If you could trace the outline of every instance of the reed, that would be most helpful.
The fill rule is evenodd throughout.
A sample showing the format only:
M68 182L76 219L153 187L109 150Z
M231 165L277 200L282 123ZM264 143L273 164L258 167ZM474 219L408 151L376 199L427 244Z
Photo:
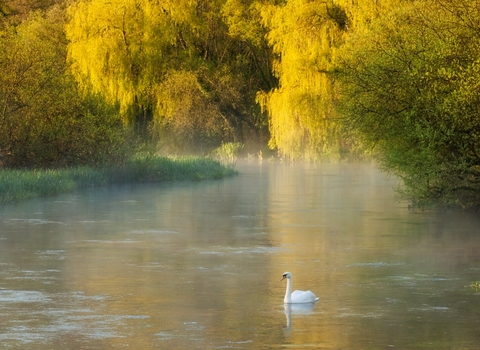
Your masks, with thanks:
M100 168L80 167L64 169L29 170L0 170L0 203L4 203L23 200L36 197L49 196L89 187L128 183L139 183L169 181L196 181L221 178L238 174L233 167L223 165L214 159L198 157L170 157L144 156L131 159L121 166L112 166Z

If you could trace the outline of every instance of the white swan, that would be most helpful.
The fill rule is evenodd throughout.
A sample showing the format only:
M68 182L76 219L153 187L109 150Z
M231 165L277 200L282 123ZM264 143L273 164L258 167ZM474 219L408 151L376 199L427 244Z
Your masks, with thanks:
M306 291L295 290L292 294L292 282L293 278L291 272L284 272L282 280L287 279L286 294L285 292L284 303L287 304L314 303L320 299L313 294L310 290Z

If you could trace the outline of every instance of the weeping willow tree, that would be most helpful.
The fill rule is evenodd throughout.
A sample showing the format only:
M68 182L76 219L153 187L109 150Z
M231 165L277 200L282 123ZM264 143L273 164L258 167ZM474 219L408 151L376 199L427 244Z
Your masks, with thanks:
M343 116L338 113L335 107L339 94L333 73L336 69L336 59L338 51L347 36L354 32L365 30L372 19L381 16L399 4L399 0L381 1L331 0L288 0L283 3L262 7L263 24L268 28L268 40L276 56L273 69L279 80L278 88L258 94L258 100L262 107L268 112L271 137L269 145L273 148L277 148L282 155L291 158L302 158L313 159L325 157L341 157L347 152L357 152L356 141L346 135L343 126Z
M157 1L153 0L79 0L69 8L70 21L66 29L69 40L69 58L75 76L85 90L103 95L109 102L118 104L127 124L141 124L152 119L165 138L169 138L172 143L188 145L196 150L200 144L208 147L226 141L244 141L245 136L255 132L258 114L255 110L255 91L265 85L264 79L256 73L264 64L257 55L252 55L243 39L230 33L224 19L229 16L221 10L226 1L204 0Z
M176 38L174 26L167 13L169 2L162 2L162 7L153 1L141 0L84 1L75 2L69 9L70 20L66 28L67 36L70 41L69 48L69 58L73 72L84 90L102 94L110 102L119 104L126 123L134 122L134 118L144 117L141 112L151 111L152 106L153 84L160 74L166 63L163 54L170 46L175 46Z
M279 87L267 93L259 93L258 100L268 113L271 136L269 146L278 149L281 154L290 158L316 158L339 148L337 118L331 102L335 93L333 83L328 73L332 66L332 60L335 46L340 43L346 26L346 13L331 2L318 1L290 0L283 5L266 7L263 11L264 24L269 28L268 39L277 57L273 69L279 80Z

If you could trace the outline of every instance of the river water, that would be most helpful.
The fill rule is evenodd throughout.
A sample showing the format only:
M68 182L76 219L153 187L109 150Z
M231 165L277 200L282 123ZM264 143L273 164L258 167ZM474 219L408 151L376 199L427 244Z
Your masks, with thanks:
M252 161L237 164L241 174L237 177L214 181L97 188L50 198L32 200L0 207L0 347L6 349L286 349L480 349L480 289L469 286L480 279L480 215L457 212L410 211L407 204L396 200L392 189L397 183L368 164L284 164ZM279 281L285 271L293 272L293 289L310 289L321 299L312 306L284 306L285 281Z

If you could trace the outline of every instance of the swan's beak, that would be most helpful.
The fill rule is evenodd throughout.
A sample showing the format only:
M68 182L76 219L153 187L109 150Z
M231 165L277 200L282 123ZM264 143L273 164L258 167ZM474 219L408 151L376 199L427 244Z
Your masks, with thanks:
M283 281L286 277L284 275L280 281Z

